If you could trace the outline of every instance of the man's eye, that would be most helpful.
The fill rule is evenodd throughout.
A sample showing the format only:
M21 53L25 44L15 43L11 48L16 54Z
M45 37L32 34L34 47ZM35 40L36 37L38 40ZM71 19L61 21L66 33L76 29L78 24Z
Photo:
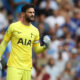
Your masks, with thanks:
M31 13L36 13L34 12L28 12Z

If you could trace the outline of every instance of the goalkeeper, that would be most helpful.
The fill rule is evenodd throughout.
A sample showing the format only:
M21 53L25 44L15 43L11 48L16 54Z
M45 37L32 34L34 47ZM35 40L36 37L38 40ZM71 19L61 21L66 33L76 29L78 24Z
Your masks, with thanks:
M45 36L43 42L44 40L45 45L44 46L40 46L39 37L39 33L38 29L34 27L31 23L33 21L34 21L35 12L34 10L34 6L31 4L27 4L22 7L22 11L21 16L22 14L22 20L20 21L18 21L14 23L12 23L8 29L9 30L5 33L4 38L1 44L0 45L0 59L1 57L4 52L7 45L10 40L11 40L11 51L7 65L8 66L7 69L7 80L31 80L31 76L32 64L32 47L33 47L35 52L38 53L43 52L49 45L50 40L48 36Z

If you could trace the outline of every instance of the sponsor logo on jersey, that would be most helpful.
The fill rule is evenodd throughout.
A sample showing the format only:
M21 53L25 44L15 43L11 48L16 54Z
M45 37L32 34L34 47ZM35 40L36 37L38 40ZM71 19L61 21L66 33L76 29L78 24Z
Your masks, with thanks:
M31 46L31 40L30 40L19 38L18 42L16 43L18 44L22 43L20 44L25 45L29 46L27 45Z

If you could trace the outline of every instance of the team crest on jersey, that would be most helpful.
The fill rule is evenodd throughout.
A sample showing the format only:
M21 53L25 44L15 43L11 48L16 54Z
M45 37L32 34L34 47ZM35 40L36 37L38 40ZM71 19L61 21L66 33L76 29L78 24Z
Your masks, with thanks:
M31 32L31 37L32 39L33 35Z

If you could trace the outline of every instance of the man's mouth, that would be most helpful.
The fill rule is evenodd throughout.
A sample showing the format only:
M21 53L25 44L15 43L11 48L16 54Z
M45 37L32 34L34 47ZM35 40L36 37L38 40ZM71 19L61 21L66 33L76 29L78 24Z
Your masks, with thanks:
M31 16L31 18L34 18L34 16Z

